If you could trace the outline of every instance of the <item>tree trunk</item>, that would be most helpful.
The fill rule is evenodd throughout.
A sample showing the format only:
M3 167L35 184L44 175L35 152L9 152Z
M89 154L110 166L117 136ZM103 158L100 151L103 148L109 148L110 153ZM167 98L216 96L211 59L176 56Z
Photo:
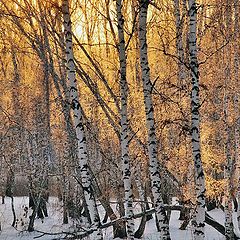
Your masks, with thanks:
M140 62L142 78L144 98L145 109L146 115L146 122L148 133L148 144L149 158L150 162L149 166L151 182L152 192L154 200L154 206L156 209L156 214L160 229L160 239L163 240L170 239L169 228L168 222L161 194L161 178L158 165L156 134L155 129L154 111L153 107L152 92L152 86L150 78L150 70L148 62L148 54L146 32L147 34L146 24L147 18L147 14L149 2L148 0L141 0L140 3L139 28L140 55Z
M129 153L129 141L128 114L127 104L128 92L128 86L126 76L126 56L125 49L124 26L124 21L122 13L122 0L117 0L116 3L117 14L118 28L118 45L120 68L120 81L121 103L121 145L121 153L122 167L124 188L126 208L127 226L127 239L132 240L134 239L134 229L133 208L133 195L131 179L131 171Z
M141 175L141 168L138 164L136 171L135 172L135 182L138 190L139 196L139 198L141 202L141 208L142 212L147 212L145 211L149 209L149 205L148 205L146 192L144 190L142 186ZM150 220L149 217L151 218L153 216L149 215L146 216L144 215L141 220L140 224L137 230L134 235L135 238L141 238L144 232L146 224L147 221Z
M95 199L93 189L91 182L89 169L87 157L87 152L86 139L84 131L83 118L78 94L76 77L75 72L75 67L73 51L72 36L71 22L69 10L69 5L68 0L63 0L62 5L63 16L64 22L64 31L66 47L67 69L67 77L69 82L70 90L69 88L70 96L71 108L72 108L74 115L73 114L78 146L78 152L80 172L83 191L87 206L90 215L92 227L96 234L95 238L98 240L103 239L102 232L100 229L100 219L99 217Z
M114 238L126 238L126 232L125 221L121 220L122 221L114 221L118 218L117 217L112 208L109 202L109 201L108 197L104 195L101 191L97 182L93 175L93 183L96 194L100 202L107 214L110 219L114 224L113 225L113 234ZM117 194L117 199L119 204L119 208L120 216L123 217L124 215L124 206L122 200L121 201L122 198L120 192L122 191L118 191Z
M190 69L192 82L191 99L191 129L192 147L192 151L194 163L196 186L195 188L197 197L196 206L196 222L194 230L194 238L197 240L203 240L205 236L205 194L206 190L205 185L205 179L201 156L200 135L200 115L199 110L200 106L199 91L199 74L197 54L197 6L195 0L189 0L189 42L190 64Z
M234 108L236 116L235 119L235 161L237 174L238 178L237 187L237 197L238 201L237 214L238 225L239 231L240 229L240 168L239 147L240 127L240 119L239 98L239 69L239 47L238 40L240 36L239 35L239 2L238 0L234 0L234 86L235 84L237 90L236 91L234 98Z
M145 227L147 222L147 217L148 216L144 215L141 220L140 224L137 230L134 235L135 238L141 239L143 234L144 234Z
M15 227L16 221L16 215L14 205L14 199L12 195L11 198L11 207L13 215L13 219L12 226Z
M62 169L63 169L62 184L63 184L62 189L63 189L62 192L63 209L63 224L68 224L68 210L67 206L68 198L68 191L67 186L68 184L66 180L66 173L65 168L66 170L66 166L63 166Z
M39 196L33 196L33 194L30 195L32 195L33 207L33 211L30 217L29 218L30 220L28 226L28 231L30 232L34 231L34 225L35 219L38 213L41 199L41 196L37 195Z
M233 162L232 145L233 141L232 136L232 129L229 117L230 117L229 112L230 106L229 108L230 103L231 95L229 87L231 84L231 47L229 43L226 48L225 57L226 55L225 64L225 71L224 94L224 119L226 139L225 146L226 160L224 172L224 177L226 181L225 190L225 202L224 206L225 218L225 234L226 240L232 240L234 236L234 231L233 227L232 214L233 210L232 203L232 184ZM232 24L232 13L231 0L227 0L225 9L226 17L226 23L227 29L226 36L227 40L231 41L230 40L231 33L230 32Z

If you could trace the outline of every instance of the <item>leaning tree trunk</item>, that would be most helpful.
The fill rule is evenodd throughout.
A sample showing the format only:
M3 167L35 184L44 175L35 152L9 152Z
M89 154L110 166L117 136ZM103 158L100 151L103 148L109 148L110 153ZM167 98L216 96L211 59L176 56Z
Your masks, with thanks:
M141 172L141 168L139 163L136 167L135 172L135 181L139 195L139 198L141 202L141 208L142 212L146 212L148 205L147 193L145 192L143 187L142 184L143 181L141 181L142 179ZM144 233L145 228L147 221L151 219L152 217L152 215L143 215L143 216L139 225L139 226L134 235L134 237L140 239Z
M121 102L121 151L122 167L124 187L126 207L127 227L127 239L131 240L134 239L134 229L133 208L133 195L131 179L131 171L129 153L129 136L128 134L129 130L128 125L127 108L128 86L126 78L126 55L125 51L124 26L124 21L122 13L122 0L117 0L116 3L117 12L118 30L119 52L120 70L120 80Z
M95 199L93 189L91 182L89 169L87 157L87 153L86 138L84 132L83 118L78 94L76 77L75 70L75 65L73 52L72 35L71 22L69 10L69 5L68 0L63 0L62 7L64 23L64 32L66 45L67 71L67 77L69 82L70 90L69 88L70 96L70 101L71 107L73 111L74 123L77 138L78 148L78 152L80 171L82 186L87 207L90 215L92 228L96 234L96 239L103 239L102 232L100 229L100 219L99 217Z
M151 181L152 192L154 200L154 204L156 211L157 220L160 228L160 239L165 240L170 238L168 221L165 210L161 194L161 178L158 165L157 148L154 114L153 104L151 92L152 92L152 85L150 79L150 70L148 62L147 41L146 33L147 33L146 27L147 15L149 0L141 0L140 3L139 28L140 55L140 62L142 78L144 98L145 109L146 115L146 122L148 133L148 147L150 163L149 166Z
M190 65L190 72L192 81L191 100L191 129L192 147L192 151L194 163L196 186L196 193L197 197L196 206L196 215L194 227L194 237L196 240L200 240L204 239L205 235L205 194L206 190L205 185L205 178L203 169L201 156L200 135L200 114L199 110L200 106L199 91L199 74L197 52L197 6L195 0L189 0L189 43Z

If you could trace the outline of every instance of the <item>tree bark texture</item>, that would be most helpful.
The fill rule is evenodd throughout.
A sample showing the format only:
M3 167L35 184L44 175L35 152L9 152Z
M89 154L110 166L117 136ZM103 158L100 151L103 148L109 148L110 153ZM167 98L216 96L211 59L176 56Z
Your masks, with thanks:
M197 199L196 204L196 216L195 220L194 237L197 240L203 240L205 236L205 194L206 190L205 185L205 179L204 172L202 164L201 150L200 137L200 114L199 110L200 106L199 87L199 67L197 55L197 6L195 0L189 0L189 43L190 65L190 72L192 81L191 98L191 130L192 148L192 152L194 163L195 175L196 187L195 185Z
M78 91L76 76L75 71L75 65L73 52L72 35L71 22L69 10L69 5L68 0L63 0L62 5L63 16L64 22L64 31L66 47L67 72L67 76L69 84L70 100L71 108L73 112L73 116L74 124L76 132L78 147L79 170L81 177L82 186L87 207L89 211L92 226L91 227L96 233L95 239L103 239L102 232L100 229L100 221L96 204L93 188L91 182L90 174L89 169L87 157L87 152L86 139L84 131L83 118L80 105Z
M116 3L117 12L118 30L118 46L120 66L120 82L121 104L121 134L120 138L121 144L121 151L122 169L124 186L125 198L125 205L127 220L127 239L131 240L134 239L134 234L133 203L133 195L131 179L131 170L129 152L129 141L128 114L127 104L128 92L128 86L126 76L126 63L127 65L126 58L125 46L124 29L124 20L122 12L122 0L117 0Z
M160 171L158 165L157 149L157 145L155 127L154 110L153 105L152 94L152 86L150 78L150 70L148 62L148 58L147 37L146 38L147 31L146 27L147 19L147 14L149 2L148 0L141 0L140 3L139 28L140 55L140 62L143 87L144 99L146 118L146 122L148 133L148 143L149 159L150 161L149 166L151 181L152 192L154 200L154 206L156 209L156 213L157 219L160 229L160 239L163 240L170 239L168 220L166 214L161 194L161 180Z

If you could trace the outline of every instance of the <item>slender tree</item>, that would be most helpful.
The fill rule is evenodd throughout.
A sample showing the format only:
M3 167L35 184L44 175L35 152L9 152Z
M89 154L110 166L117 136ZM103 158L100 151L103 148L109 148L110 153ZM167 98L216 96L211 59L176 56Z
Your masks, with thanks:
M117 14L118 28L118 46L120 66L120 80L121 102L121 151L122 167L123 177L125 196L126 207L127 227L127 237L129 240L134 239L134 229L133 208L133 195L131 179L131 171L129 153L129 139L128 116L127 102L128 92L128 85L126 77L126 67L127 67L125 47L124 28L124 20L122 12L122 0L117 0L116 3Z
M226 47L226 51L224 51L225 66L224 93L224 120L226 137L225 148L226 156L226 160L224 172L224 177L226 181L225 192L225 202L224 206L225 218L225 234L226 240L230 240L234 238L233 224L232 217L232 178L231 176L233 172L233 157L231 147L233 141L232 136L232 128L229 117L230 117L230 107L232 95L230 91L231 81L231 46L229 43ZM226 0L226 37L229 42L230 38L232 29L232 9L231 5L232 1L230 0Z
M71 22L69 8L69 4L68 0L63 0L62 5L63 16L64 22L64 31L66 46L67 73L67 77L69 82L70 102L73 113L74 123L78 145L79 168L79 172L81 177L82 186L87 207L89 211L92 227L96 234L96 239L103 239L102 232L100 229L100 219L99 217L91 181L87 157L87 152L86 139L84 131L83 118L80 104L79 100L77 83L75 71L74 55L73 52L72 35Z
M225 234L226 240L230 240L234 239L233 223L232 218L232 199L231 195L232 187L231 183L232 163L233 165L231 150L231 145L232 141L231 134L231 128L229 125L228 119L229 115L228 111L229 105L229 98L228 93L225 89L224 106L224 117L226 136L227 136L226 143L226 161L224 175L225 180L226 178L225 195L225 202L224 206L225 218Z
M205 179L204 172L202 164L201 150L200 137L200 114L199 110L200 106L199 87L199 67L197 55L197 6L195 0L189 0L189 43L190 65L190 72L192 81L191 100L191 127L192 149L193 158L194 162L195 174L196 187L195 185L197 199L196 204L196 221L194 231L194 237L196 240L200 240L204 239L205 235L205 194L206 190L205 185Z
M160 239L163 240L170 239L168 220L166 214L161 194L161 179L158 159L157 152L157 143L155 126L154 111L152 96L152 86L150 78L150 70L148 60L147 33L146 22L147 24L147 15L149 3L149 0L141 0L140 3L139 26L140 57L140 62L142 78L143 89L144 97L144 101L146 117L146 124L148 132L148 143L149 159L150 161L149 166L151 181L152 192L154 200L154 207L155 205L157 219L160 230Z
M239 147L240 127L240 118L239 97L239 50L239 46L238 42L239 40L239 2L238 0L234 0L234 83L236 87L237 91L235 93L234 99L235 121L235 161L237 168L237 174L238 178L237 187L237 194L238 204L237 213L238 227L240 230L240 168Z

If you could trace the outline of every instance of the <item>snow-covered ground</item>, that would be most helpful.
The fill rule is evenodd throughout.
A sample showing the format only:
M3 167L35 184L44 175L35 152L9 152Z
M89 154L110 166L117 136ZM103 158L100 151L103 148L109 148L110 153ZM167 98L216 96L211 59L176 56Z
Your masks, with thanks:
M24 206L28 206L28 197L14 197L14 204L16 212L17 217L19 220L23 219L23 226L21 226L21 220L16 229L11 226L12 221L11 202L10 198L6 198L6 204L0 204L0 219L1 225L0 240L13 240L17 239L26 240L30 240L41 235L41 233L37 232L30 233L22 230L26 229L28 218L23 217L24 209L23 211ZM35 229L39 231L56 233L61 232L66 230L70 227L71 229L71 224L65 225L62 224L62 213L61 204L57 198L50 198L48 206L49 217L44 219L43 222L39 219L36 219L35 224ZM179 226L181 225L181 221L178 220L179 215L179 211L172 211L170 223L170 231L172 240L189 240L193 239L193 233L190 224L186 230L179 230ZM148 222L146 226L145 233L142 239L149 240L159 240L158 234L156 230L154 218ZM221 240L225 238L222 235L210 226L206 225L206 240ZM216 209L208 213L213 217L219 222L223 225L224 219L224 213L220 210ZM112 240L112 227L104 230L104 239L108 240ZM45 235L40 238L36 239L48 240L58 237L54 236ZM139 225L140 219L136 219L136 225ZM136 210L138 207L136 205Z

